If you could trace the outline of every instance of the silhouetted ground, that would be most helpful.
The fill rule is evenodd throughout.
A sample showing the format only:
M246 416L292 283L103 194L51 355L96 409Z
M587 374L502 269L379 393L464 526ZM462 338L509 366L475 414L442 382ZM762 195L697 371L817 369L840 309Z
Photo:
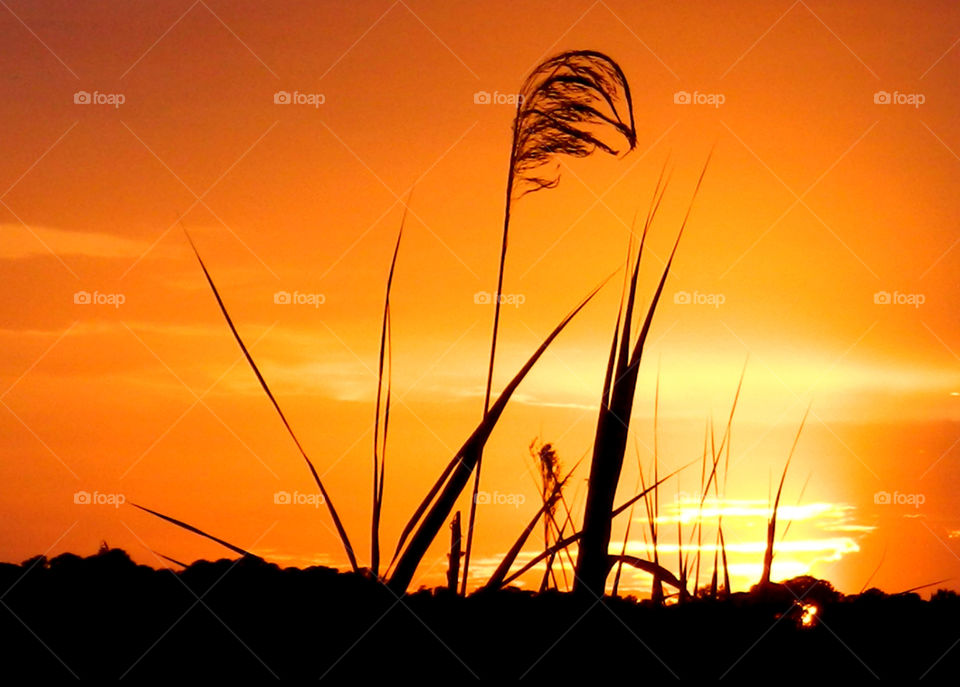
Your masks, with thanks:
M960 636L960 598L942 591L926 602L914 594L890 596L875 591L843 598L825 583L801 577L765 596L738 594L725 601L699 601L663 608L612 598L591 602L556 593L536 595L516 590L461 599L440 591L421 591L399 600L377 581L327 568L283 569L256 559L201 561L178 573L135 565L122 550L113 549L84 559L67 553L50 560L35 558L20 565L0 564L0 639L3 682L13 684L11 678L67 677L183 680L290 677L360 681L395 679L496 680L588 680L591 685L604 677L641 681L724 677L739 685L747 678L813 682L881 678L957 680L960 650L949 651ZM801 627L793 593L819 605L821 622L812 627Z

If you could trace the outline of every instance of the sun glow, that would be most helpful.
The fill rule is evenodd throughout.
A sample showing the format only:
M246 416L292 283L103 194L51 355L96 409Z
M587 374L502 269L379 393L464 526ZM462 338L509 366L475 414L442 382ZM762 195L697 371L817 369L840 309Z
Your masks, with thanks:
M813 627L817 621L817 615L820 609L814 604L808 603L806 604L801 604L802 611L799 622L801 626L806 628Z

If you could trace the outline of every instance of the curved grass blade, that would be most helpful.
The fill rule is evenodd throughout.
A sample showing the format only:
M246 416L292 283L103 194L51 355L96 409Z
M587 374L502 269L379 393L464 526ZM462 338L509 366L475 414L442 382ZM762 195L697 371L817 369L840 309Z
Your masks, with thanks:
M644 571L679 590L681 595L686 594L685 585L667 569L650 561L630 555L610 555L608 559L611 566L615 563L620 562Z
M384 304L381 333L374 432L373 473L373 500L371 524L371 569L374 576L379 576L380 558L380 542L379 538L383 493L386 447L388 433L392 378L392 343L390 297L395 269L407 213L407 206L405 205L388 276ZM381 401L385 401L383 417L382 446L380 441ZM387 370L386 393L383 399L385 360Z
M620 343L620 354L617 365L617 376L612 386L609 402L602 402L598 417L584 518L584 538L578 552L577 575L574 586L574 592L588 591L596 597L603 596L609 568L607 564L611 530L611 511L621 473L632 412L641 357L663 289L692 209L710 161L708 156L693 193L692 198L655 292L650 302L631 355L627 358L633 321L634 290L632 286ZM638 273L643 251L643 237L638 254L634 282ZM644 231L644 237L649 227L649 221ZM654 211L649 216L652 223Z
M453 470L462 459L459 453L452 458L434 484L428 492L402 530L392 559L389 568L392 568L404 546L405 542L414 529L428 507L433 503L434 499L441 488L446 482Z
M131 505L137 508L178 526L193 533L197 534L213 541L242 556L246 556L260 558L239 547L177 519L131 502ZM181 565L184 564L164 556L163 557Z
M762 575L759 587L764 588L769 586L771 582L771 572L774 553L774 548L777 518L777 513L786 475L801 433L810 410L809 405L801 422L783 470L777 492L774 500L773 507L767 530L767 546L764 554Z
M213 281L190 235L184 230L193 251L213 292L222 313L234 337L264 390L305 461L323 497L354 572L358 572L359 568L350 541L333 504L312 462L298 439L239 334Z

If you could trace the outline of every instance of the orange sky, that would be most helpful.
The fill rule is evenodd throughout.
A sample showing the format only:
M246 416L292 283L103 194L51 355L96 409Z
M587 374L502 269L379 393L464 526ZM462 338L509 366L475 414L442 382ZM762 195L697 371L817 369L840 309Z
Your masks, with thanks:
M480 417L492 310L473 299L495 285L513 106L475 103L476 92L511 94L540 59L565 49L601 49L622 64L634 94L638 148L625 158L563 159L560 187L528 196L515 204L504 292L523 296L523 305L504 308L495 388L504 383L568 309L622 261L633 212L645 210L660 170L668 159L674 171L645 267L645 287L658 275L711 145L717 148L677 258L642 366L633 426L644 465L649 466L655 369L661 367L661 453L665 469L698 457L708 417L724 423L745 357L750 359L734 429L728 500L743 511L730 519L742 589L758 573L765 504L808 402L813 404L785 489L784 504L803 506L778 558L781 576L808 570L856 592L887 553L873 583L893 592L948 577L960 589L960 510L953 493L960 480L960 324L956 318L960 149L960 9L951 3L775 3L483 2L225 3L10 2L1 11L0 257L5 287L0 294L0 514L0 559L17 561L44 551L92 552L102 539L156 565L151 549L185 560L222 555L219 548L128 507L74 505L75 491L116 494L178 517L279 562L346 564L324 508L274 505L275 491L313 493L310 477L231 337L175 220L182 215L265 375L324 478L364 563L369 556L370 460L380 311L391 252L406 196L415 187L394 285L394 390L383 538L390 551L403 522ZM524 383L487 446L483 488L525 502L480 507L475 572L481 576L537 509L527 445L536 435L555 443L566 466L589 450L618 293L612 284L571 325ZM693 469L662 496L664 528L672 532L676 493L693 494L700 477ZM440 584L445 551L437 545L414 583ZM921 506L874 504L879 491L924 497ZM275 304L278 291L323 295L323 304ZM275 104L277 91L322 95L322 104ZM74 303L79 291L124 297L119 305ZM634 489L636 458L625 460L622 499ZM675 103L678 91L722 105ZM81 90L108 103L75 104ZM645 551L638 525L630 549Z

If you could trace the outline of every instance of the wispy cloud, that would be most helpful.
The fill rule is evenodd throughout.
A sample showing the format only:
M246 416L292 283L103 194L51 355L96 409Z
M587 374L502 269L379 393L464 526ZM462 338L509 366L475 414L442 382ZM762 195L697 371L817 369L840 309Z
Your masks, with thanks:
M150 249L151 241L128 238L106 233L77 231L46 227L33 227L27 228L19 224L0 224L0 233L3 237L0 247L0 259L15 260L50 255L51 251L61 257L77 256L110 259L136 259ZM153 251L160 250L160 246Z

